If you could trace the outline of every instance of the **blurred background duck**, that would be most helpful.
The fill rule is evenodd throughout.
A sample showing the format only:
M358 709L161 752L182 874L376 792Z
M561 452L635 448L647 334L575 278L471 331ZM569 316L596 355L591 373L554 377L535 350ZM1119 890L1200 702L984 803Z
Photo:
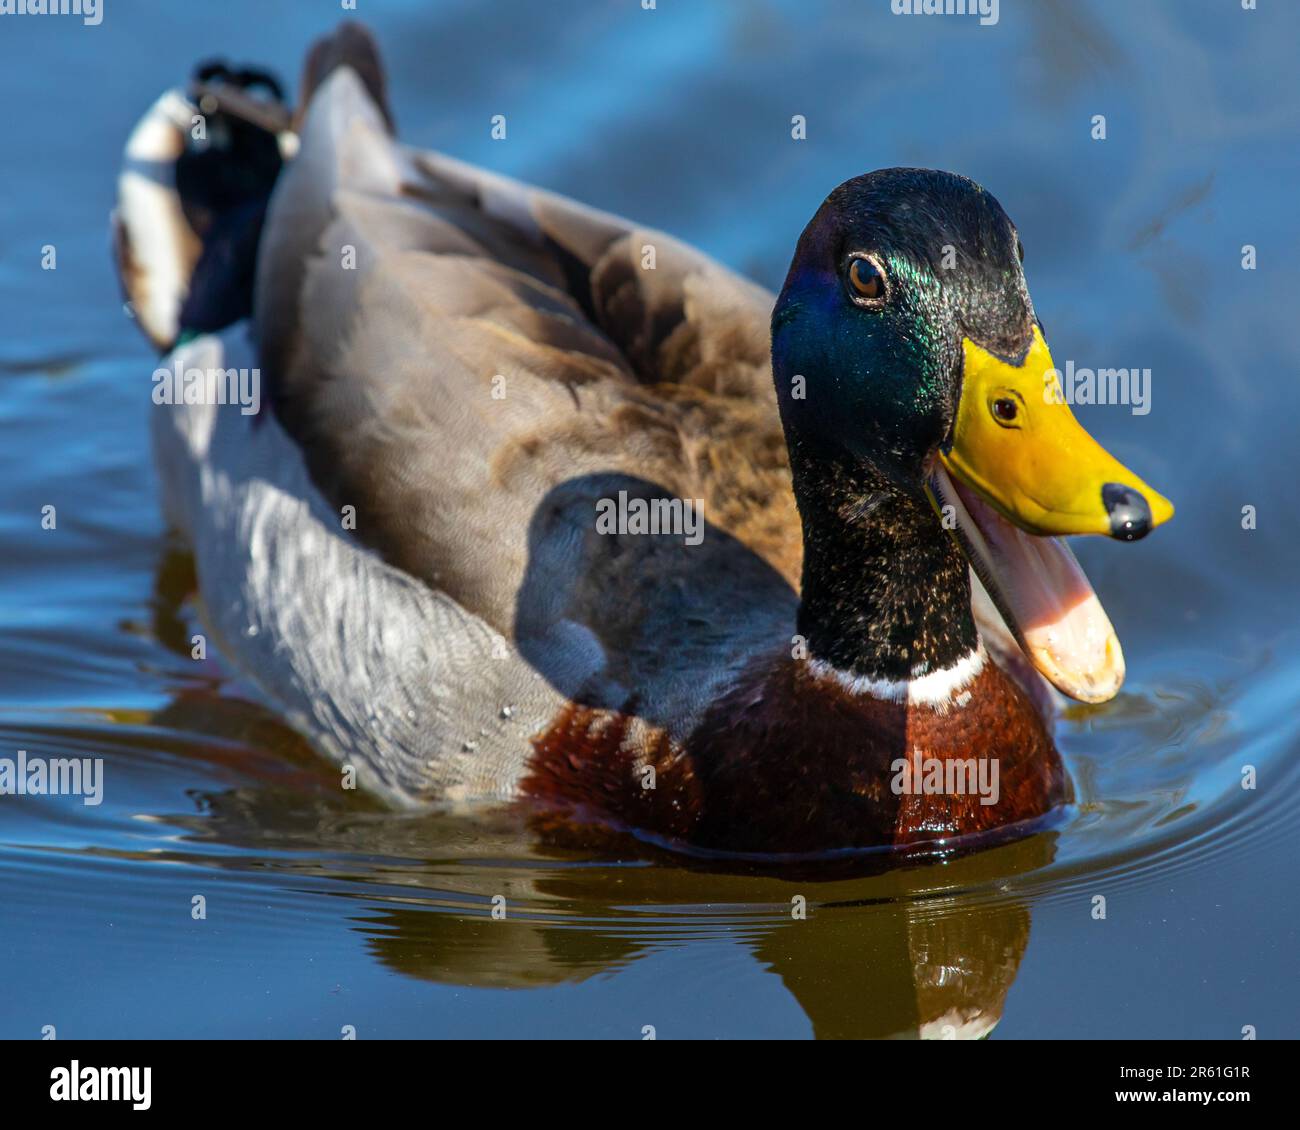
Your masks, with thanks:
M1173 515L1171 504L1097 446L1053 392L1052 362L1025 284L1018 232L993 196L965 177L924 169L882 169L837 187L805 228L778 298L665 235L396 140L378 53L365 30L347 23L308 55L296 117L265 72L212 65L155 104L128 142L115 227L120 274L140 323L175 375L259 369L269 403L254 417L204 398L154 409L166 513L193 545L203 619L228 656L289 720L365 787L400 805L525 804L545 828L618 827L666 844L710 851L783 854L940 841L1038 821L1073 795L1050 734L1051 686L1085 702L1115 695L1125 672L1116 635L1061 535L1096 534L1134 541ZM614 498L672 516L674 501L703 504L704 539L598 528L597 513Z

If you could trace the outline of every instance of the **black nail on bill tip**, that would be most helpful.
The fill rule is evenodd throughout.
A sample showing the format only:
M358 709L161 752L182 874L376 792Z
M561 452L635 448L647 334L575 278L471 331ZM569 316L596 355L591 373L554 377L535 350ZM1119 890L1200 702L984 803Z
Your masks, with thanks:
M1107 482L1102 489L1102 500L1109 517L1111 536L1119 540L1134 541L1144 537L1152 530L1152 519L1150 507L1144 496L1132 488L1121 484Z

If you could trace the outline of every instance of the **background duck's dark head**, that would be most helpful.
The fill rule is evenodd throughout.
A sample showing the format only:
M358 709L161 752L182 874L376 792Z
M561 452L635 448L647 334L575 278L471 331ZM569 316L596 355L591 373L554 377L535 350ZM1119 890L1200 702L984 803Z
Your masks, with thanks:
M791 447L819 454L843 453L870 464L900 484L921 486L928 456L951 432L960 390L964 337L1009 360L1023 357L1031 342L1034 316L1020 264L1017 231L995 198L968 178L934 170L899 168L876 171L847 181L830 194L802 234L772 318L773 364L783 421Z

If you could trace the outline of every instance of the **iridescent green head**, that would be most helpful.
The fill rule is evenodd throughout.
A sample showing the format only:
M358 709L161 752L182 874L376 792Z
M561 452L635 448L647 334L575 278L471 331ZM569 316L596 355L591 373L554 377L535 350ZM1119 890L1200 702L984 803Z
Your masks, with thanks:
M803 233L772 319L773 369L805 532L805 620L827 636L869 602L878 618L887 599L843 592L849 549L889 562L885 568L911 574L916 600L894 616L889 630L900 644L895 669L925 641L910 638L937 598L936 569L953 573L953 562L935 539L939 512L1037 668L1063 692L1088 701L1103 701L1118 690L1124 671L1118 640L1069 550L1046 537L1101 533L1127 542L1143 537L1174 514L1171 503L1107 453L1076 421L1060 392L1059 379L1026 288L1018 232L996 200L976 183L954 174L918 169L887 169L847 181L828 197ZM836 646L864 669L885 670L878 640L840 640ZM949 610L931 633L966 641L951 625L970 618Z

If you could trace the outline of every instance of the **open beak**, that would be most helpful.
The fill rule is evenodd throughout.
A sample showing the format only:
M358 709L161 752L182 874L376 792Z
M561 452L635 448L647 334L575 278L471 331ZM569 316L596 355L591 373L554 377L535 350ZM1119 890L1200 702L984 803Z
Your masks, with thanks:
M1063 693L1088 703L1111 699L1122 685L1125 667L1119 641L1097 597L1062 535L1101 534L1128 541L1139 539L1173 516L1173 505L1112 457L1078 424L1061 394L1053 362L1038 326L1024 362L1012 365L965 339L962 393L950 447L942 452L930 485L940 509L951 506L956 534L975 571L1035 667Z

